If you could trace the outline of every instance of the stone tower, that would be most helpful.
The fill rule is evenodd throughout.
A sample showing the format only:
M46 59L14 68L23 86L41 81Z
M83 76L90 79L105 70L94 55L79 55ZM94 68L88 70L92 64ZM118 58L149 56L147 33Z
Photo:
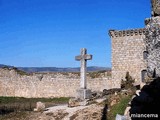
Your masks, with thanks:
M146 71L146 62L144 54L146 49L144 40L145 36L145 32L146 32L144 28L140 29L126 30L110 30L109 33L110 36L112 41L112 76L113 86L111 87L115 88L120 87L120 85L122 78L124 81L127 72L129 72L130 76L135 80L137 84L140 84L142 77L141 73L142 71Z
M130 76L134 79L136 84L141 84L142 82L146 82L146 76L149 77L159 77L160 75L160 0L151 0L152 9L151 14L152 17L145 20L145 28L126 30L110 30L109 33L112 42L112 78L113 86L111 87L115 88L120 87L121 80L125 79L126 73L129 72Z

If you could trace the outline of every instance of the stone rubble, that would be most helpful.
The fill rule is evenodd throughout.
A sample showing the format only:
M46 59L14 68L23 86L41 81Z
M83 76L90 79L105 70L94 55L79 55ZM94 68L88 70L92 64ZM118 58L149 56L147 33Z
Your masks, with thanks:
M37 102L36 104L36 108L34 108L34 111L41 112L39 111L44 111L45 109L45 104L41 102Z

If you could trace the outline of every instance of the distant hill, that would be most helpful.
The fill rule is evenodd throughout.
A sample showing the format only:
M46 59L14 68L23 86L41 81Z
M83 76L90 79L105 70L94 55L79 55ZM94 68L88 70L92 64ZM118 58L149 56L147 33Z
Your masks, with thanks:
M80 68L79 67L73 68L67 67L69 68L64 68L50 67L18 67L18 69L28 72L79 72L80 70ZM110 70L110 68L104 67L87 67L87 71L91 72L92 71L99 71L106 70Z
M0 63L0 68L6 67L13 68L14 66L7 65L1 64Z
M78 67L73 68L69 67L65 68L51 67L15 67L18 68L20 70L22 70L29 73L34 72L79 72L80 70L80 68ZM108 67L104 67L90 66L92 67L87 67L87 71L90 72L96 71L100 71L104 70L109 71L112 69ZM0 68L7 67L12 68L15 66L12 66L0 64Z

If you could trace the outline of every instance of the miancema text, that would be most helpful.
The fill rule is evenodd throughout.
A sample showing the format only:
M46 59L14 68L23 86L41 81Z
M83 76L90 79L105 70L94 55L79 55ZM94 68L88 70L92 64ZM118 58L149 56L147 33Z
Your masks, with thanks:
M139 114L135 113L137 114L131 114L131 118L158 118L158 114Z

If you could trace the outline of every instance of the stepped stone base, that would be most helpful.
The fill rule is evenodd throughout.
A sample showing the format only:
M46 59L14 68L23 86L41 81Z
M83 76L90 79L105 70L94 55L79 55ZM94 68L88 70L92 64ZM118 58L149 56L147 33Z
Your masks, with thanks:
M91 97L91 90L89 89L79 89L77 90L77 94L76 98L78 98L82 100L86 99L90 99Z

